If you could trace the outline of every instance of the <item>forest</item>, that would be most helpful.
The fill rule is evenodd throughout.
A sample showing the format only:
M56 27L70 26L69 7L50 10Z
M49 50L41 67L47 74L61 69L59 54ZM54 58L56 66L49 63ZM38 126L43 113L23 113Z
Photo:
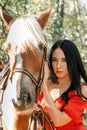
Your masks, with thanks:
M86 69L87 67L87 0L71 0L73 1L67 0L36 0L38 1L32 0L0 0L0 8L3 8L6 13L14 18L14 19L21 15L30 14L30 15L34 15L37 17L39 16L42 11L46 9L51 5L52 5L52 8L50 17L48 25L44 31L45 34L47 39L48 45L49 50L52 44L58 40L58 39L62 39L67 38L73 41L77 46L78 47ZM2 47L2 46L5 41L8 31L4 25L2 20L0 16L0 64L2 64L6 62L8 58Z
M69 39L73 41L77 46L80 52L86 71L87 71L87 0L0 0L0 8L2 8L6 13L14 18L14 19L20 16L20 15L24 15L28 14L29 15L33 15L36 17L38 17L42 11L43 11L49 7L51 4L52 6L51 13L49 21L47 26L44 31L45 34L47 39L48 45L48 53L50 49L50 48L57 40L62 39ZM1 11L0 14L0 65L4 64L8 62L8 58L7 54L3 49L3 44L5 41L8 31L5 26L1 18ZM87 115L83 117L85 117L86 121L87 119Z

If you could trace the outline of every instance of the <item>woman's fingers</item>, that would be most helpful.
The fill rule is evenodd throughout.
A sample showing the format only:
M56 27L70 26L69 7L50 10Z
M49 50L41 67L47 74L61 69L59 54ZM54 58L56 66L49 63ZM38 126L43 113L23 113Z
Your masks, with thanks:
M44 65L44 80L48 81L49 73L48 62L45 62Z

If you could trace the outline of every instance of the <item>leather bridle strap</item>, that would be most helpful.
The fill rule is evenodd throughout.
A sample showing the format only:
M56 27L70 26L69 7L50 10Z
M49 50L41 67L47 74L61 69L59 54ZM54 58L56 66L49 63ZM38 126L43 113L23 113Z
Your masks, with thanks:
M39 110L34 110L31 114L29 118L29 123L28 130L37 130L39 129L37 123L39 119L40 122L38 123L41 123L42 129L40 130L46 130L45 123L46 122L47 122L50 128L50 130L54 130L54 129L51 122L50 121L48 117L44 111L41 105L38 105ZM32 129L32 128L33 128L34 129Z
M48 117L44 111L41 105L38 105L38 107L39 107L41 112L42 112L44 120L44 124L43 128L45 128L45 121L49 124L50 130L54 130L54 129L51 122L50 121Z
M37 103L37 98L39 94L41 86L42 80L43 82L44 74L44 61L46 61L47 57L46 58L47 54L46 56L47 52L47 48L45 46L44 49L44 55L43 56L41 69L38 82L38 86L36 88L36 99L35 97Z
M38 100L37 99L40 89L42 81L43 81L44 74L43 70L44 72L44 62L46 59L46 47L43 47L44 51L42 62L42 64L39 76L39 80L37 81L31 73L24 68L15 68L12 72L10 76L11 82L12 80L12 78L15 72L16 74L16 72L19 73L23 73L29 77L35 85L36 87L36 98L34 99ZM38 101L36 101L36 102L37 102Z
M38 82L37 81L29 71L28 71L24 68L16 68L12 71L11 76L10 78L12 82L12 78L15 72L16 74L16 72L19 73L23 73L29 77L35 85L36 86L38 86Z

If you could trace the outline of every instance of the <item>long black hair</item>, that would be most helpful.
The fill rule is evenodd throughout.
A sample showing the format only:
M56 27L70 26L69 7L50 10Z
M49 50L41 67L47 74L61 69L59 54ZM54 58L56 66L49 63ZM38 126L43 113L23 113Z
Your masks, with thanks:
M49 63L50 75L50 79L55 83L57 83L57 78L53 70L52 63L52 56L55 49L59 47L62 49L66 58L67 65L71 80L71 85L67 91L62 94L62 98L65 100L66 100L67 103L68 99L68 92L72 90L76 90L77 94L87 100L87 98L82 94L81 89L81 78L83 78L84 82L87 83L87 78L86 74L81 58L78 48L76 46L72 41L66 39L64 40L60 40L55 43L54 44L51 49L49 57Z

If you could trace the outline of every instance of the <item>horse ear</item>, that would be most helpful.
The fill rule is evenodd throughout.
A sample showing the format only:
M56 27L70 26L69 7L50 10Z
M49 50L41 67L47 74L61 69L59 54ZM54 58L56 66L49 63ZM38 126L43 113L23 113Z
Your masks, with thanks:
M51 12L51 6L52 8L51 4L50 7L46 10L43 12L42 13L37 19L37 20L42 28L43 29L44 29L48 22L49 17Z
M7 29L9 29L10 23L13 19L12 17L6 14L2 8L0 8L0 16L2 19Z

